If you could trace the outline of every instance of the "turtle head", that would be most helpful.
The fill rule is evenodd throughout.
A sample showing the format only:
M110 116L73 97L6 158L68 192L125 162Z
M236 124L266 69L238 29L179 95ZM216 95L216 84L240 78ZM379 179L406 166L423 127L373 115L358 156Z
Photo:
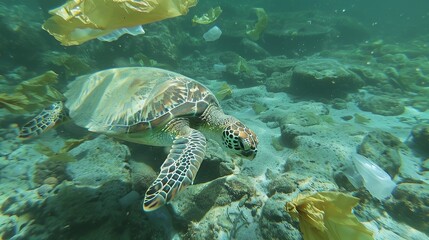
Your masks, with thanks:
M256 134L251 130L239 121L235 119L234 121L233 121L224 128L222 135L222 141L224 146L231 152L238 155L248 159L252 159L256 156L257 150L258 140Z

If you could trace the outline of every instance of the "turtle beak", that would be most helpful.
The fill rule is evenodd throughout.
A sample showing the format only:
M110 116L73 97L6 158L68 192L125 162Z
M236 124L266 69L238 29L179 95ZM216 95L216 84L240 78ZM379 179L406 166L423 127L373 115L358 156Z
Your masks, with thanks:
M258 151L254 150L243 150L242 152L241 150L241 155L246 158L250 160L253 160L256 156L256 152Z

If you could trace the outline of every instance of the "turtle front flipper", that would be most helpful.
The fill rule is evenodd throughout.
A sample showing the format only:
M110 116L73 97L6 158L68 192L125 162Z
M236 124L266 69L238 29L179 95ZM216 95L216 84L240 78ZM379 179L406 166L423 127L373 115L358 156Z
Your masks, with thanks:
M204 157L206 148L206 139L202 133L186 126L187 130L185 135L178 135L173 142L173 145L165 161L161 167L160 173L155 181L150 186L145 195L143 206L145 211L152 211L160 207L174 198L176 194L188 186L192 184L197 172Z
M28 138L40 135L58 124L66 117L66 115L63 102L56 102L51 105L45 109L30 121L23 126L20 130L18 138Z

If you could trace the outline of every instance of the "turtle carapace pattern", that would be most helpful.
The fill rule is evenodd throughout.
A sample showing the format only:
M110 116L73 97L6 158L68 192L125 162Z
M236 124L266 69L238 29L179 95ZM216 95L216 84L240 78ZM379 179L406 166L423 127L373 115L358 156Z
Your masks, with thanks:
M157 68L143 67L127 67L110 69L79 77L68 85L68 90L63 94L67 99L63 102L57 102L46 108L38 115L21 128L20 137L27 138L36 136L57 125L65 119L70 119L80 126L86 128L92 132L103 133L127 141L154 146L171 146L170 152L161 167L159 175L150 186L146 192L143 203L144 211L152 211L172 200L176 194L192 183L205 155L207 139L214 139L230 153L250 159L256 157L258 141L256 134L236 118L224 113L216 97L207 87L192 79L177 73Z

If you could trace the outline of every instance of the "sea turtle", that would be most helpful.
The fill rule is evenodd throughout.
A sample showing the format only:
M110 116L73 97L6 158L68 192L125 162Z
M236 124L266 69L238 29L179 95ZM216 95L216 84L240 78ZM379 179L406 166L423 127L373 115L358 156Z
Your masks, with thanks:
M66 100L62 102L55 102L22 127L19 136L25 138L36 136L57 125L65 119L71 119L78 125L87 129L92 132L103 133L127 141L155 146L171 146L169 153L161 167L159 175L147 190L143 203L144 211L151 211L156 209L173 199L179 191L192 184L206 151L206 138L214 139L229 152L252 160L257 152L258 139L255 133L234 117L225 114L215 96L207 87L192 79L177 73L157 68L143 67L127 67L110 69L79 77L68 85L68 89L65 93Z

